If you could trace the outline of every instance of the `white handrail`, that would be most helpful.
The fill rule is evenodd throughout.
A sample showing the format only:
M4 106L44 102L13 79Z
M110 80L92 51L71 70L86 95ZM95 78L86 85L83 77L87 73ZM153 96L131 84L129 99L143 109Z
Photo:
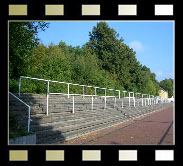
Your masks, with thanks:
M109 98L113 98L117 96L101 96L99 97L103 97L106 98L104 97Z
M99 96L97 95L90 95L76 94L69 94L71 96L87 96L85 97L90 96ZM51 95L67 95L65 96L69 95L65 93L48 93Z
M73 108L72 113L74 113L74 95L73 98Z
M20 76L19 83L19 95L20 97L21 85L21 78L29 79L41 81L50 82L63 84L67 84L68 86L68 99L70 94L69 93L69 85L79 86L83 86L83 91L84 89L84 87L88 87L96 89L100 89L105 90L105 94L106 92L106 90L112 90L108 88L103 88L92 86L87 85L83 85L71 83L57 81L53 80L49 80L37 78L24 76ZM117 90L113 89L115 91L119 91L121 90ZM119 93L120 95L120 92ZM84 93L83 94L84 96Z
M119 92L119 99L121 98L120 95L120 90L113 89L109 88L102 88L94 86L84 85L77 84L64 82L57 81L53 80L49 80L37 78L24 76L20 76L19 85L19 95L20 97L21 85L21 78L23 78L35 80L49 82L57 83L66 84L68 85L68 98L70 94L69 93L69 85L79 86L83 86L83 88L86 87L94 88L95 90L95 97L96 95L96 89L98 89L105 90L105 94L107 89L108 90L117 91ZM134 92L129 92L129 94L133 94L133 98L134 96ZM128 91L121 91L124 93L124 97L125 97L125 93ZM139 94L141 93L137 93L135 94Z
M130 106L130 102L131 104L130 100L132 98L133 99L134 103L134 108L135 106L135 101L134 92L128 92L129 94L129 98L128 96L129 100L129 108ZM132 93L132 97L131 96Z
M28 107L28 132L30 132L30 121L32 121L30 118L30 106L23 101L13 94L14 93L9 92L9 94L10 94L14 97L19 101L24 104L24 105Z
M47 116L48 114L48 102L49 94L63 94L64 96L64 93L50 93L49 90L49 82L64 84L68 85L67 86L67 95L69 99L69 95L70 96L76 95L75 96L77 95L75 94L70 94L70 85L78 86L83 87L83 94L78 94L78 96L83 96L83 98L86 96L94 96L94 97L98 96L96 90L99 89L104 90L104 96L100 96L103 97L105 97L105 102L106 102L106 98L110 96L108 96L107 95L107 90L109 90L115 92L115 91L119 93L118 94L119 99L121 98L120 94L121 91L120 90L113 89L107 88L102 88L94 86L84 85L77 84L71 83L63 82L52 80L41 79L37 78L22 76L20 76L19 83L19 95L20 97L21 85L21 80L22 78L36 80L40 81L44 81L47 82ZM125 93L128 91L122 91L123 93L123 97L122 98L129 98L129 108L130 106L130 101L131 97L133 99L134 103L134 108L135 106L135 99L134 92L127 92L129 93L129 97L125 97ZM95 92L95 95L85 95L85 87L94 88ZM147 98L145 98L145 106L146 104L146 100L148 100L148 106L149 104L149 99ZM147 95L146 94L142 94L142 107L143 105L143 95ZM111 96L112 97L117 97L115 96ZM140 94L138 93L137 93L135 94ZM105 105L106 108L106 103ZM132 97L131 96L132 93Z

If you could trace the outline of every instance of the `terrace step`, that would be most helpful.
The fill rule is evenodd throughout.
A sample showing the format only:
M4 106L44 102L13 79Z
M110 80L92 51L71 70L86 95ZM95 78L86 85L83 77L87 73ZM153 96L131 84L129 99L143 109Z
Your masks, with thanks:
M122 99L107 98L106 104L106 108L104 110L104 98L97 98L93 99L93 111L92 108L91 98L76 96L74 101L75 103L74 113L72 113L73 106L73 102L72 97L68 98L67 96L57 95L49 95L49 112L48 116L46 115L47 105L46 99L46 95L21 94L21 99L28 104L30 104L31 110L31 118L30 131L37 134L37 144L47 144L61 142L101 129L124 122L125 121L135 118L153 111L159 109L169 106L169 104L160 104L141 107L141 100L136 100L136 105L139 101L139 106L134 108L132 99L130 103L131 107L129 107L129 101L127 98L123 99L123 109L122 106ZM16 116L17 121L20 126L25 130L27 126L28 108L14 98L10 96L9 99L9 111L10 115Z

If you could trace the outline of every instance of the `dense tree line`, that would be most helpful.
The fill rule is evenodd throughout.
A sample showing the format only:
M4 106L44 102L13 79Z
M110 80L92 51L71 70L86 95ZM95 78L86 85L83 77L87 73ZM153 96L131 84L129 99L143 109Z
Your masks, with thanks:
M119 34L113 29L109 27L107 23L103 22L97 23L89 34L90 38L88 42L81 47L75 47L68 45L62 41L57 45L51 44L48 47L42 44L40 44L37 35L39 29L44 30L48 27L48 23L40 22L35 23L31 22L18 22L20 23L11 22L9 26L10 27L9 36L10 36L9 43L9 74L10 82L9 87L11 92L18 92L18 80L20 75L62 81L95 86L104 87L150 94L158 96L159 84L155 78L155 74L151 72L149 68L140 64L136 57L134 50L125 44L122 38L119 39ZM33 80L26 80L22 79L22 92L29 93L46 93L46 83ZM67 86L65 85L52 83L50 89L51 92L67 92ZM71 93L82 93L82 88L71 86ZM85 90L92 95L95 91L89 88Z

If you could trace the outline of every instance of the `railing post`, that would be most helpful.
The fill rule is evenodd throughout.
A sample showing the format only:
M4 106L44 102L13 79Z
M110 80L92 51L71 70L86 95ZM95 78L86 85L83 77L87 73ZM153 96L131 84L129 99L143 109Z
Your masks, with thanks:
M136 93L136 100L139 107L140 94L141 93ZM139 95L139 96L138 97L138 95Z
M106 96L106 88L105 90L105 98Z
M122 109L123 107L123 97L122 99Z
M151 99L152 101L151 94L150 97L150 105L152 105Z
M135 99L134 92L133 94L134 106L135 108Z
M9 94L16 98L16 99L28 107L28 116L27 129L28 133L30 130L30 123L32 120L30 118L30 113L31 109L30 111L30 106L20 99L10 92L9 93Z
M49 103L48 99L49 97L49 80L47 83L47 115L48 117L48 113Z
M47 93L47 112L46 113L48 117L48 99L49 95Z
M30 120L31 122L30 115L30 107L28 107L28 134L30 131Z
M68 84L68 99L69 97L69 82Z
M124 99L125 97L125 95L126 91L123 91L124 95Z
M142 107L143 105L143 93L142 95Z
M152 105L152 96L150 94L150 105Z
M76 113L74 111L74 94L73 96L73 108L72 113Z
M149 105L149 96L147 96L147 105Z
M151 105L151 97L149 97L149 105Z
M123 97L125 99L125 93L128 91L123 91L123 93L124 97L123 95L122 102L122 107L123 109Z
M20 76L19 83L19 95L20 97L21 85L21 78Z
M96 87L95 90L95 99L96 97L96 93L97 95L96 91Z
M152 106L154 103L154 95L152 98Z
M84 85L83 88L83 97L84 99L85 92Z
M129 93L129 108L130 106L130 98L131 96L129 91Z
M116 105L116 96L115 98L115 107Z
M92 96L92 111L93 109L93 94Z
M106 97L105 95L105 100L104 109L106 109Z
M119 91L119 100L120 98L120 89Z

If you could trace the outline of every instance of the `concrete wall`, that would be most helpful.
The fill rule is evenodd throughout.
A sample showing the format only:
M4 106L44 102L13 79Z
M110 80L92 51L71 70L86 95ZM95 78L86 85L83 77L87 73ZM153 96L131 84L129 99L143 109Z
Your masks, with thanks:
M36 144L36 134L33 134L25 136L14 138L16 139L9 139L9 143L10 145L15 144Z

